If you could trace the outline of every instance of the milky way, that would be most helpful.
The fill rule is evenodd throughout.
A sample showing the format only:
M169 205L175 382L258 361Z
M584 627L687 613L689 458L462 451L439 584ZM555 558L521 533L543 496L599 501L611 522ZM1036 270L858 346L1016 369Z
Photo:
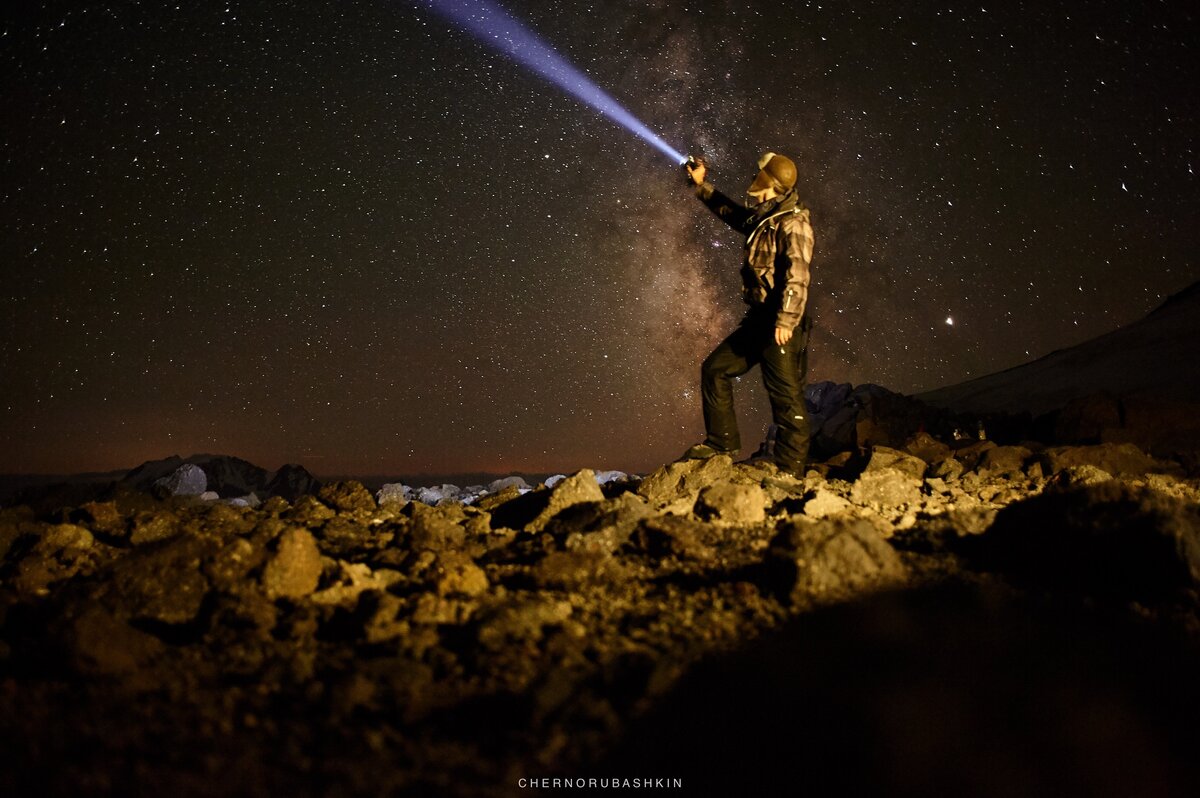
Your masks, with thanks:
M653 468L703 437L696 385L700 360L737 321L740 242L694 199L662 154L415 3L375 2L180 4L61 2L0 11L0 62L6 109L0 140L0 255L5 277L0 298L0 472L64 472L118 468L174 453L226 452L269 467L298 461L318 474ZM1185 3L943 3L567 2L509 2L506 7L674 147L706 155L717 187L740 197L765 149L793 156L816 233L810 379L878 383L912 393L1005 368L1131 322L1198 277L1195 15ZM770 414L755 371L737 386L744 440L757 441Z

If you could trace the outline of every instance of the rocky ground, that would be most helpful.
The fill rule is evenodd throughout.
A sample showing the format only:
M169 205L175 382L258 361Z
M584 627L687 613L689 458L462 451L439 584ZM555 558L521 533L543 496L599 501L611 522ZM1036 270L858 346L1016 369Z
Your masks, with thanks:
M686 794L793 794L797 787L870 788L882 794L1195 794L1200 561L1200 481L1175 462L1151 458L1130 445L1046 448L973 444L955 449L919 435L901 450L878 447L860 459L843 454L796 481L768 465L715 460L671 464L643 478L599 483L589 470L525 494L515 485L467 505L450 501L433 506L351 482L328 483L316 495L243 507L130 493L41 516L28 508L0 510L0 742L10 764L0 774L4 795L520 795L528 778L681 778Z

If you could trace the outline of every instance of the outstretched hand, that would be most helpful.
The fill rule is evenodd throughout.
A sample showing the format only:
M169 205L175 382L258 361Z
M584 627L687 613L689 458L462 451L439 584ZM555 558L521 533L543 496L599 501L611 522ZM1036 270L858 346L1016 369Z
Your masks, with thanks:
M793 335L793 330L777 327L776 326L774 336L776 344L782 347L788 343Z
M706 174L706 165L700 160L694 168L690 163L686 166L689 179L693 185L699 185L703 184Z

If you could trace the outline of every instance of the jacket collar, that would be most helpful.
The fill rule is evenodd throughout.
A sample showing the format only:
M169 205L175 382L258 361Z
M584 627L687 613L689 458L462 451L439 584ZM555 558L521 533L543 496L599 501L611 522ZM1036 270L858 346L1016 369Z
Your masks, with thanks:
M798 204L798 195L794 187L783 195L759 204L753 208L752 222L756 224L772 214L791 210Z

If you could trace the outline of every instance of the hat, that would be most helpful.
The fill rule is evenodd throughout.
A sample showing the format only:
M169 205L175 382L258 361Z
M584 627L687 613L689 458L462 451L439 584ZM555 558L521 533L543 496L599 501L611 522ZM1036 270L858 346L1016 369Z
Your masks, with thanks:
M766 152L757 162L760 170L751 187L751 191L756 191L771 187L781 193L789 190L794 187L797 177L797 172L794 162L788 157L771 152Z

